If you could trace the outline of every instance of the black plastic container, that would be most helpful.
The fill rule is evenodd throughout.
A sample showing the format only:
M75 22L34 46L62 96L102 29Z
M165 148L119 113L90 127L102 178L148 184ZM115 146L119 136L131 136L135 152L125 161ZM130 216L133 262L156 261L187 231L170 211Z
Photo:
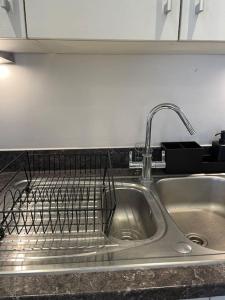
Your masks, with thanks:
M213 157L206 157L208 156L204 157L202 162L201 165L201 172L206 173L224 173L225 171L225 162L223 161L215 161L214 162Z
M213 141L212 144L212 156L215 161L218 161L225 162L225 130L220 131L222 132L216 134L215 136L220 136L220 139L217 141Z
M201 170L201 163L204 152L204 149L197 143L193 141L189 142L165 142L161 144L162 148L165 152L166 158L166 172L171 174L192 173L200 172Z

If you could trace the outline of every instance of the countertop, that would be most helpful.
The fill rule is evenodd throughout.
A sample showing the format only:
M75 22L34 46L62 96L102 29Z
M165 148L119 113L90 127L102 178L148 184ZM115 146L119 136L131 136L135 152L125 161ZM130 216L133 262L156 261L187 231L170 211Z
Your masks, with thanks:
M40 275L0 276L0 299L14 299L21 300L38 299L47 300L52 299L61 300L80 299L78 300L93 299L103 300L110 299L127 299L131 300L146 299L167 299L165 300L192 298L208 296L217 296L225 294L225 264L219 264L221 265L164 268L156 269L139 269L133 270L105 272L85 273L72 273L53 275Z

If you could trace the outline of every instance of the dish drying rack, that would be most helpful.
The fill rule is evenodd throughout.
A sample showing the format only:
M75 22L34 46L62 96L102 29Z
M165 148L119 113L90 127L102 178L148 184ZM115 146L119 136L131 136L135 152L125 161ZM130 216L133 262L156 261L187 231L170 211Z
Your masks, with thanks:
M17 157L0 172L0 180L1 184L0 189L0 238L3 242L6 236L16 236L31 237L40 236L42 237L49 236L61 237L67 235L73 240L84 239L89 237L93 238L97 236L107 236L109 232L117 201L111 167L111 161L109 153L104 154L100 153L96 154L88 153L81 154L77 153L47 153L41 154L25 152ZM51 237L48 242L52 245ZM63 244L61 240L61 249Z

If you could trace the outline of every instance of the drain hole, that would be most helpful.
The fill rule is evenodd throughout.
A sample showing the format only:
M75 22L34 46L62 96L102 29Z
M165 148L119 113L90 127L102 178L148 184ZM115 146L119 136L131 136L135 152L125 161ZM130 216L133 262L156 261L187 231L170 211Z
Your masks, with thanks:
M123 230L115 232L112 233L113 236L121 240L128 241L132 241L141 239L140 233L135 230L130 229L126 230L128 229L123 229Z
M190 233L186 235L187 238L193 242L201 246L206 247L208 244L208 242L206 238L198 234L194 233Z
M132 230L128 230L130 231L123 231L121 235L121 240L131 240L129 241L134 240L138 240L139 238L139 236L137 232Z
M121 238L121 240L133 240L135 239L131 236L127 235L123 235Z

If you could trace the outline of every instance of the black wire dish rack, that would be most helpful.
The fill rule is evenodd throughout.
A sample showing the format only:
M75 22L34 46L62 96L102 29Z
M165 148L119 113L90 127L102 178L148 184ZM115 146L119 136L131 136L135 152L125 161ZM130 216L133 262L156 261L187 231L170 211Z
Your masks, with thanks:
M17 157L3 169L0 174L0 193L1 197L0 212L0 237L2 241L7 236L19 235L28 236L32 235L73 234L86 236L95 233L108 234L117 202L111 167L110 153L78 153L62 152L58 154L45 152L44 153L24 152Z

